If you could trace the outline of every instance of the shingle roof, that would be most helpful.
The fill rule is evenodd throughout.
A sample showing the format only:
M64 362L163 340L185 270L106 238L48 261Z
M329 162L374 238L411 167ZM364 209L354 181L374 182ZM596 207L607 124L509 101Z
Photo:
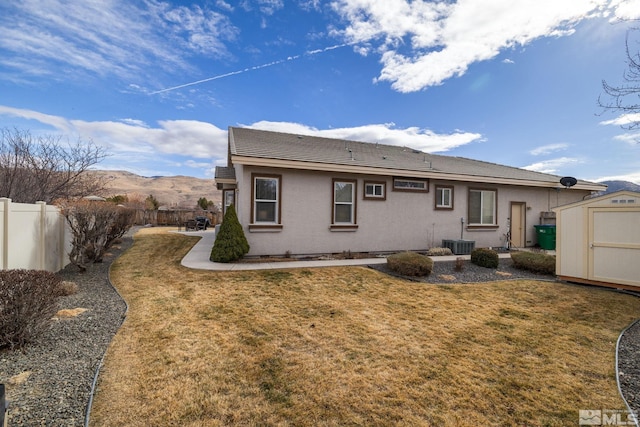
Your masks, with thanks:
M216 166L215 171L215 179L220 180L234 180L234 182L236 178L235 173L235 169L232 167L226 167Z
M478 177L541 182L559 186L559 176L465 158L431 154L405 147L303 135L291 134L245 128L229 127L229 138L231 155L237 157L263 159L274 159L287 161L363 167L391 169L410 176L412 172L433 173L447 180L447 175L468 176L470 181ZM585 181L579 181L580 185L595 186L598 191L607 187Z

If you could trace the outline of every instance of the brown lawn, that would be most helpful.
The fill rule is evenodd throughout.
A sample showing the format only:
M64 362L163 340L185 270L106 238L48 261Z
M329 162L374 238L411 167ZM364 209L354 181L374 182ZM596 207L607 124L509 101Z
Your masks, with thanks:
M235 272L192 271L178 264L196 240L159 229L144 229L137 234L134 246L115 263L110 277L129 304L129 314L107 353L91 415L91 426L342 425L476 425L577 425L579 409L623 409L614 375L614 353L617 336L640 312L640 299L600 289L537 281L512 281L467 285L436 286L402 281L363 267L353 267Z

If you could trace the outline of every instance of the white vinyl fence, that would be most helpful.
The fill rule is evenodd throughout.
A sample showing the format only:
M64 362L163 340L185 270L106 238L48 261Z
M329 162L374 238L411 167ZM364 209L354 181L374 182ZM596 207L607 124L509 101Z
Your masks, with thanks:
M64 218L57 207L48 205L44 202L38 202L34 204L12 203L11 199L5 198L0 198L0 269L4 270L13 269L32 269L56 272L60 270L69 263L68 253L71 249L71 236Z

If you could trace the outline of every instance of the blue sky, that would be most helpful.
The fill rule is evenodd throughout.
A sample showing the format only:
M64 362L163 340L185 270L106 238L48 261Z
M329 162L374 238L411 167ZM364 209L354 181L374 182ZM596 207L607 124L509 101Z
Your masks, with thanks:
M408 146L429 152L466 157L590 180L623 179L640 183L640 135L619 128L628 117L602 111L597 104L602 79L620 84L625 67L625 35L640 16L640 0L464 0L456 1L354 0L279 0L207 1L107 0L95 2L76 0L11 0L0 3L0 127L27 129L33 134L61 134L73 141L91 139L111 153L97 168L130 171L144 176L173 175L212 177L215 165L226 165L227 126L240 126Z

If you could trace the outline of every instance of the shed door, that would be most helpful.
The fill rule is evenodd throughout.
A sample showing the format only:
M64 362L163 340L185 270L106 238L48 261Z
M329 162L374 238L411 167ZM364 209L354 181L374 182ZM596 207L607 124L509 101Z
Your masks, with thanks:
M640 209L594 208L589 208L589 279L605 282L640 286Z

